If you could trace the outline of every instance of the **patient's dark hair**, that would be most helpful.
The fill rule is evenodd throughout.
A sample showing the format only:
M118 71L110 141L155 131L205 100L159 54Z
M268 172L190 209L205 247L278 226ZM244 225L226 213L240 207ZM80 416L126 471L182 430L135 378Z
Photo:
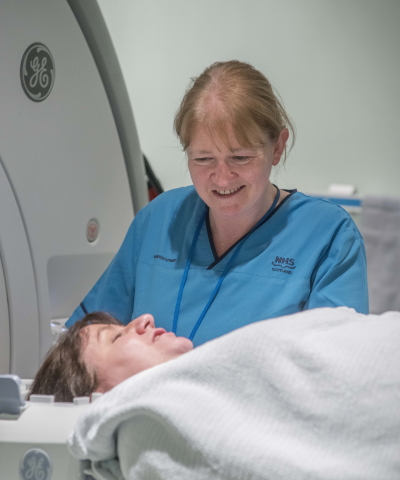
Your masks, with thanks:
M55 345L50 349L36 375L34 381L28 394L28 397L33 394L54 395L56 402L71 402L74 397L88 396L95 391L98 386L98 378L95 371L88 369L84 362L82 357L83 349L87 337L82 330L85 327L92 324L112 324L123 325L120 321L108 314L103 312L95 312L87 315L82 319L78 321L66 332L61 335Z

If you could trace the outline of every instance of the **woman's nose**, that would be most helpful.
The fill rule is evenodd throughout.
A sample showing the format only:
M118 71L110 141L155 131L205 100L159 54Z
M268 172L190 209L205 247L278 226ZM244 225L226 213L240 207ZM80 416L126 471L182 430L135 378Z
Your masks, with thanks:
M132 329L135 329L138 334L142 334L146 332L149 328L155 328L154 317L150 314L145 314L140 316L133 320L125 327L128 331Z
M224 186L230 182L234 176L235 174L231 170L230 165L224 161L222 162L218 162L213 173L213 180L217 185Z

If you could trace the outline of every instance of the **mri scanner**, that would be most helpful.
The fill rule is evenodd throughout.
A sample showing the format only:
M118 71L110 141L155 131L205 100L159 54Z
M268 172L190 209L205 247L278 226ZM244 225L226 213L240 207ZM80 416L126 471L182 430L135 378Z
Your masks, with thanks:
M100 10L95 0L1 0L0 9L0 373L10 375L0 387L0 398L9 396L8 381L18 388L18 377L31 379L53 340L52 328L59 329L103 271L119 247L135 212L146 204L148 197L144 165L129 99L117 58ZM74 404L54 406L51 398L39 398L36 403L28 401L20 412L0 411L0 479L29 478L36 480L85 478L82 468L66 451L65 439L77 416L87 403L87 399L77 399ZM21 382L21 406L27 382Z

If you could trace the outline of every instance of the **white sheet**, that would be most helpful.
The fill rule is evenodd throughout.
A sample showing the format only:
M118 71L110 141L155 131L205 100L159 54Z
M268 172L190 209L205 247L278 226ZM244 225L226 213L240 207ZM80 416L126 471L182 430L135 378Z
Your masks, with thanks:
M178 359L131 377L98 400L84 412L69 440L69 448L75 457L91 460L99 478L112 478L139 479L241 479L399 480L400 471L400 312L390 312L379 316L358 314L353 310L342 307L317 309L250 325L204 345Z

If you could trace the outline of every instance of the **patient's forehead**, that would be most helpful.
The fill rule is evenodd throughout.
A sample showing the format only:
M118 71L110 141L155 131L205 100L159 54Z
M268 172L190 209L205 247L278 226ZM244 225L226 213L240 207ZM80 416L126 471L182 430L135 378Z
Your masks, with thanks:
M82 344L81 349L81 354L86 364L88 362L91 364L96 363L101 359L103 355L103 348L105 345L104 338L98 334L102 331L101 330L110 328L114 327L118 327L118 325L112 324L92 324L84 326L80 332Z
M91 324L84 326L80 332L83 341L87 343L90 341L97 340L100 332L107 329L111 328L114 324L99 324L95 323L97 324Z
M97 337L97 333L101 327L104 328L104 327L108 328L111 324L90 324L85 326L81 329L80 334L82 342L82 350L85 350L89 344L96 343Z
M106 341L111 337L107 333L101 334L108 331L115 332L115 330L119 330L125 326L119 322L115 323L100 323L90 324L83 327L81 331L82 345L82 352L86 350L89 346L98 347L105 346L110 342Z
M91 325L86 325L80 330L79 334L81 339L82 345L82 351L87 345L89 340L90 332L89 327L93 326Z

